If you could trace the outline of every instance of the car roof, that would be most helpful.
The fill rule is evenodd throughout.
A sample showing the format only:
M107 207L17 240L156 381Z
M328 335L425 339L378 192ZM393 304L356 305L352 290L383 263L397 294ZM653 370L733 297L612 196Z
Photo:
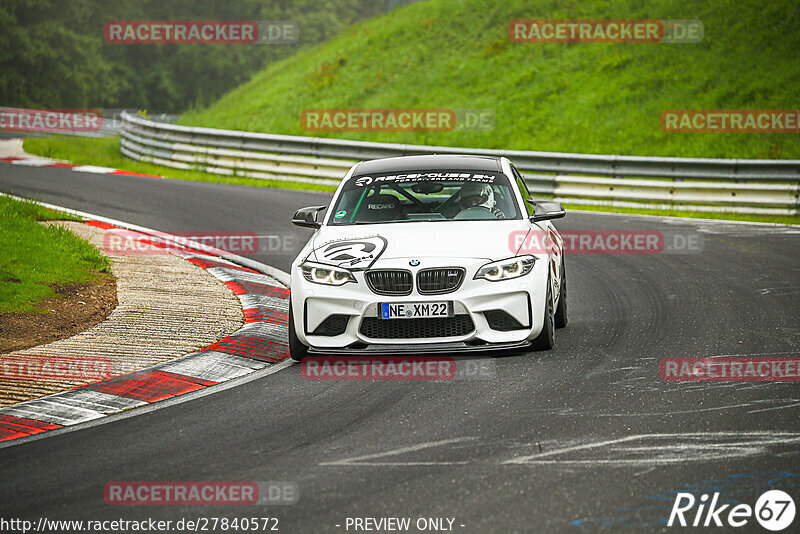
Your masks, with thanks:
M353 176L358 176L391 172L397 172L431 170L444 170L502 171L500 158L491 156L461 155L421 155L417 156L409 156L395 157L366 161L359 163L353 172Z

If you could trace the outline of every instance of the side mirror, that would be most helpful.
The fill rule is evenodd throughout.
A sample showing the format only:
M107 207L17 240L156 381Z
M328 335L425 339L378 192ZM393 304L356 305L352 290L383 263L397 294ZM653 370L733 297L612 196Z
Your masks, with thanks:
M534 214L530 216L530 220L533 222L562 218L566 215L566 211L560 203L552 201L539 201L534 203Z
M317 220L317 216L318 212L327 208L327 206L313 206L299 209L294 215L292 219L292 224L303 227L313 228L315 229L320 228L321 224Z

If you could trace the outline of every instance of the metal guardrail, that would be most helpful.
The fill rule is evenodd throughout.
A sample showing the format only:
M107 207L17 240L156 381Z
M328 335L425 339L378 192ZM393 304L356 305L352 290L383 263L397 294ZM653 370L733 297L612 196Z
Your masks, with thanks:
M479 149L365 142L335 139L257 133L186 126L156 122L123 111L120 150L127 157L181 169L196 169L218 174L337 185L354 161L394 156L428 154L468 154L505 156L512 160L524 175L532 194L552 196L563 202L577 204L700 211L725 211L743 213L796 215L800 204L800 160L770 160L666 158Z

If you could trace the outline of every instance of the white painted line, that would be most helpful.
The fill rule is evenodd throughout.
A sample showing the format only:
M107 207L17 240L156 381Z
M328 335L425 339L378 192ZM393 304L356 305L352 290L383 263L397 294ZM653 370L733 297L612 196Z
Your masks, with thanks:
M608 445L622 443L632 440L639 439L641 435L634 435L634 436L590 443L558 449L551 451L536 454L532 455L519 457L501 462L504 464L527 463L531 460L561 454L582 450L601 447Z
M28 158L26 159L17 160L10 162L15 165L26 166L40 167L53 164L58 163L58 161L50 159L42 158Z
M749 407L751 403L744 403L742 404L738 404L714 407L690 409L691 410L681 410L669 412L656 412L634 413L606 413L590 414L573 412L568 415L578 415L582 416L586 415L590 415L598 417L654 417L672 415L697 413ZM697 390L703 390L707 387L698 387Z
M566 465L663 465L696 461L712 461L727 458L747 457L767 453L771 445L788 445L800 443L800 434L781 432L767 432L727 432L656 434L641 434L571 446L526 456L520 456L500 463L504 465L516 464L521 465L557 464ZM579 459L558 459L553 457L574 452L603 448L610 447L606 456L618 455L620 457ZM648 441L655 441L650 445L634 447L620 446L633 441ZM625 458L626 453L631 456L642 455L647 457L633 457ZM744 440L725 442L725 438ZM668 443L657 441L662 439L673 441Z
M750 414L757 413L775 410L780 410L800 406L800 402L797 403L786 405L767 408L755 410L751 410L746 413Z
M269 280L264 274L258 273L253 273L233 268L232 264L232 268L220 267L211 267L206 269L223 282L230 281L239 281L241 280L250 281L262 284ZM268 284L272 286L276 284Z
M372 462L364 462L367 460L408 453L454 443L458 443L473 440L478 438L472 437L457 438L430 442L426 442L410 446L402 447L388 451L360 456L352 458L328 462L324 462L317 464L323 466L352 466L356 465L371 466L388 465L392 466L397 465L460 465L468 462L392 462L388 463Z
M706 356L706 358L713 358L736 357L744 357L767 356L789 356L796 355L800 354L800 350L788 350L790 351L769 352L749 353L727 354L716 355Z
M148 404L146 402L92 390L85 387L81 387L52 395L45 398L57 401L61 403L87 409L96 412L103 414L107 414Z
M330 465L351 466L364 466L387 467L396 467L431 466L443 466L466 465L470 463L466 461L441 461L439 462L433 461L431 462L350 462L337 464L331 463L323 463L318 465L332 466Z
M223 382L246 375L267 366L267 363L254 360L244 361L248 359L213 351L201 353L193 353L178 359L158 366L159 370L172 372L196 378L218 382Z
M71 168L72 171L92 173L103 174L107 174L115 171L118 169L97 166L87 165L82 166L78 166Z
M55 402L47 397L33 400L3 408L1 413L20 417L24 417L45 422L68 426L103 417L103 414L95 411Z

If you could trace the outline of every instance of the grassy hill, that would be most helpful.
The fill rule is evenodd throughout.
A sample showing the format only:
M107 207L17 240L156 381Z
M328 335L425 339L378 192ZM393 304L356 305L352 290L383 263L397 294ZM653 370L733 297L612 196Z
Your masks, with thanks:
M552 151L688 157L800 158L800 135L781 133L663 133L658 120L663 109L797 109L800 100L800 13L795 0L758 1L754 0L662 0L643 7L635 0L608 3L601 0L567 1L541 0L431 0L404 7L388 15L358 23L331 40L270 66L208 108L183 115L182 124L300 135L318 135L361 140ZM701 19L705 27L705 40L696 44L546 44L510 43L507 32L509 21L521 18L576 19ZM489 132L309 133L301 129L300 118L303 109L324 107L473 108L494 110L497 126Z

